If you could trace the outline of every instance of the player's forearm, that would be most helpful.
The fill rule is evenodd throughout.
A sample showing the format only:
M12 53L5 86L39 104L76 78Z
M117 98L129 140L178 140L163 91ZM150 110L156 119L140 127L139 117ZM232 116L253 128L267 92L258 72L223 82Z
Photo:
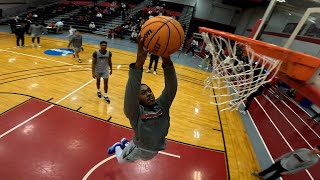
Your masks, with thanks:
M165 86L164 91L167 91L168 94L170 94L170 99L168 100L172 101L176 93L177 89L177 79L175 69L171 61L171 64L163 64L164 75L165 81Z
M124 102L124 112L126 116L130 119L139 112L139 103L138 99L140 91L141 82L142 76L142 70L138 69L135 68L135 63L131 63L133 64L130 64L129 76L126 87Z
M92 74L95 74L95 65L96 64L92 63Z

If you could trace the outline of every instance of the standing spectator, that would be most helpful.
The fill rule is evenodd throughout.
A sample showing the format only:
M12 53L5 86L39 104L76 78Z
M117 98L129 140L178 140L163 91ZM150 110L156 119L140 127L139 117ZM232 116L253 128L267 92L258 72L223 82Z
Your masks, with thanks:
M198 46L198 41L194 39L193 40L190 46L190 47L185 54L186 56L191 50L193 58L195 58L194 54L195 52L195 50Z
M151 54L150 59L150 61L148 69L146 72L148 73L152 72L150 70L152 67L153 62L155 62L153 74L156 75L156 71L158 63L159 58L160 57L153 54Z
M25 32L24 27L25 29L25 23L22 23L21 26L17 26L16 30L15 31L16 37L16 41L17 47L21 48L22 47L24 46L24 36ZM21 46L20 43L20 39L21 41Z
M310 150L310 149L305 148L301 148L283 155L275 160L275 163L265 170L261 172L253 172L252 175L258 177L262 177L274 171L276 172L269 177L264 180L271 180L276 179L284 175L291 174L293 174L302 170L304 170L313 166L319 161L319 159L318 155L320 155L320 145Z
M43 32L44 32L44 27L36 22L33 26L32 24L29 30L29 33L31 33L32 41L32 47L36 46L34 44L35 38L37 38L37 45L38 43L37 47L41 47L40 44L40 37Z
M79 52L81 51L82 47L82 34L81 36L79 31L76 31L74 37L73 35L68 45L68 49L72 48L71 47L71 45L72 45L74 52L74 53L73 57L78 59L78 62L81 63L81 60L79 56Z
M29 30L31 26L31 21L30 20L26 20L25 31L27 33L29 33Z
M18 21L19 17L17 16L13 18L10 22L11 33L15 33L16 28Z
M92 31L96 31L96 26L94 22L91 22L89 25L89 29Z
M56 29L56 33L60 33L58 32L63 33L63 27L64 25L62 21L61 20L59 21L55 24Z

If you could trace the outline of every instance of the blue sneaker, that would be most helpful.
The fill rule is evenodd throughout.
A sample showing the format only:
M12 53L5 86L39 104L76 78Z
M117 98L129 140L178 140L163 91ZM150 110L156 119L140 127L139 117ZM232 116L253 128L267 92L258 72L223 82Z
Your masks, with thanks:
M115 144L108 148L108 153L109 155L114 154L117 146L119 146L121 149L121 143L117 142Z
M126 144L130 142L125 138L122 138L120 142L121 144L121 148L124 149Z

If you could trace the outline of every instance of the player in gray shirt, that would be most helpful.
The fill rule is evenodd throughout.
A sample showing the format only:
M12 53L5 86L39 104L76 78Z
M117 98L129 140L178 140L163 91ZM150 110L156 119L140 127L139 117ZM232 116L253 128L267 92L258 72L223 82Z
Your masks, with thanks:
M32 47L36 46L35 45L34 44L35 38L37 38L37 44L38 44L37 46L40 47L41 47L40 44L40 37L41 35L44 31L44 27L36 22L35 24L31 25L29 29L29 33L31 33L32 41Z
M101 41L100 44L100 50L95 51L92 56L92 77L95 78L96 78L97 94L98 97L101 98L100 85L100 81L102 77L104 81L104 89L105 91L104 98L108 104L110 101L107 94L108 90L108 83L109 73L111 76L112 72L112 60L111 62L112 53L108 50L107 49L107 42L105 41ZM110 65L110 73L108 69L108 68Z
M139 159L145 160L149 160L156 156L158 152L166 148L166 138L170 125L170 121L169 110L177 92L177 79L175 69L169 55L162 56L162 65L164 73L165 83L165 87L159 97L155 99L154 95L150 88L145 84L141 84L143 68L147 55L148 51L143 49L144 39L139 38L137 58L136 63L130 64L129 71L129 77L127 82L124 100L124 113L129 120L134 132L134 136L130 143L124 138L119 142L116 143L108 149L108 154L116 153L116 156L119 163L135 161Z
M306 148L302 148L283 155L275 160L275 163L265 170L259 173L256 172L252 173L253 176L262 177L274 171L276 172L266 179L267 180L271 180L276 179L283 175L292 174L305 169L309 168L314 165L319 161L320 149L320 145L310 150Z
M81 63L81 60L79 56L79 53L82 49L82 35L80 35L80 32L76 30L74 37L73 35L68 45L69 50L70 49L72 45L74 52L73 56L77 58L78 58L78 62Z

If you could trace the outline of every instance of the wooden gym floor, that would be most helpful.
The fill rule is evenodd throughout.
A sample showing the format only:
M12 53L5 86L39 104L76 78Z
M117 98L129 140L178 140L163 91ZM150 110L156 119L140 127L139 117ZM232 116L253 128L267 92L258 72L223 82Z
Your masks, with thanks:
M25 48L16 48L14 35L6 33L0 33L0 55L1 59L0 74L0 112L3 120L6 114L25 102L29 102L31 98L50 103L78 113L116 125L131 127L123 112L123 101L125 86L128 76L128 65L135 60L135 54L121 50L109 48L112 52L113 72L109 80L109 97L112 104L108 104L102 99L97 98L95 82L91 76L91 56L94 50L100 49L98 45L84 44L84 52L79 53L83 63L79 63L71 56L50 56L43 54L46 49L66 48L68 41L41 36L41 48L31 48L31 37L26 35ZM239 115L237 111L232 112L226 111L218 113L217 107L208 103L208 98L203 92L203 81L209 76L207 72L181 65L175 64L178 80L178 92L171 108L171 126L167 138L176 143L191 145L192 148L209 150L211 153L224 152L226 175L229 179L256 179L249 175L252 171L260 169L254 152ZM159 96L164 86L163 73L159 62L157 75L144 73L142 82L150 86L156 97ZM118 139L109 139L102 143L106 148ZM10 132L0 135L0 146L7 137ZM41 109L33 114L34 115L43 110ZM145 66L149 65L147 60ZM103 90L103 84L100 89Z

